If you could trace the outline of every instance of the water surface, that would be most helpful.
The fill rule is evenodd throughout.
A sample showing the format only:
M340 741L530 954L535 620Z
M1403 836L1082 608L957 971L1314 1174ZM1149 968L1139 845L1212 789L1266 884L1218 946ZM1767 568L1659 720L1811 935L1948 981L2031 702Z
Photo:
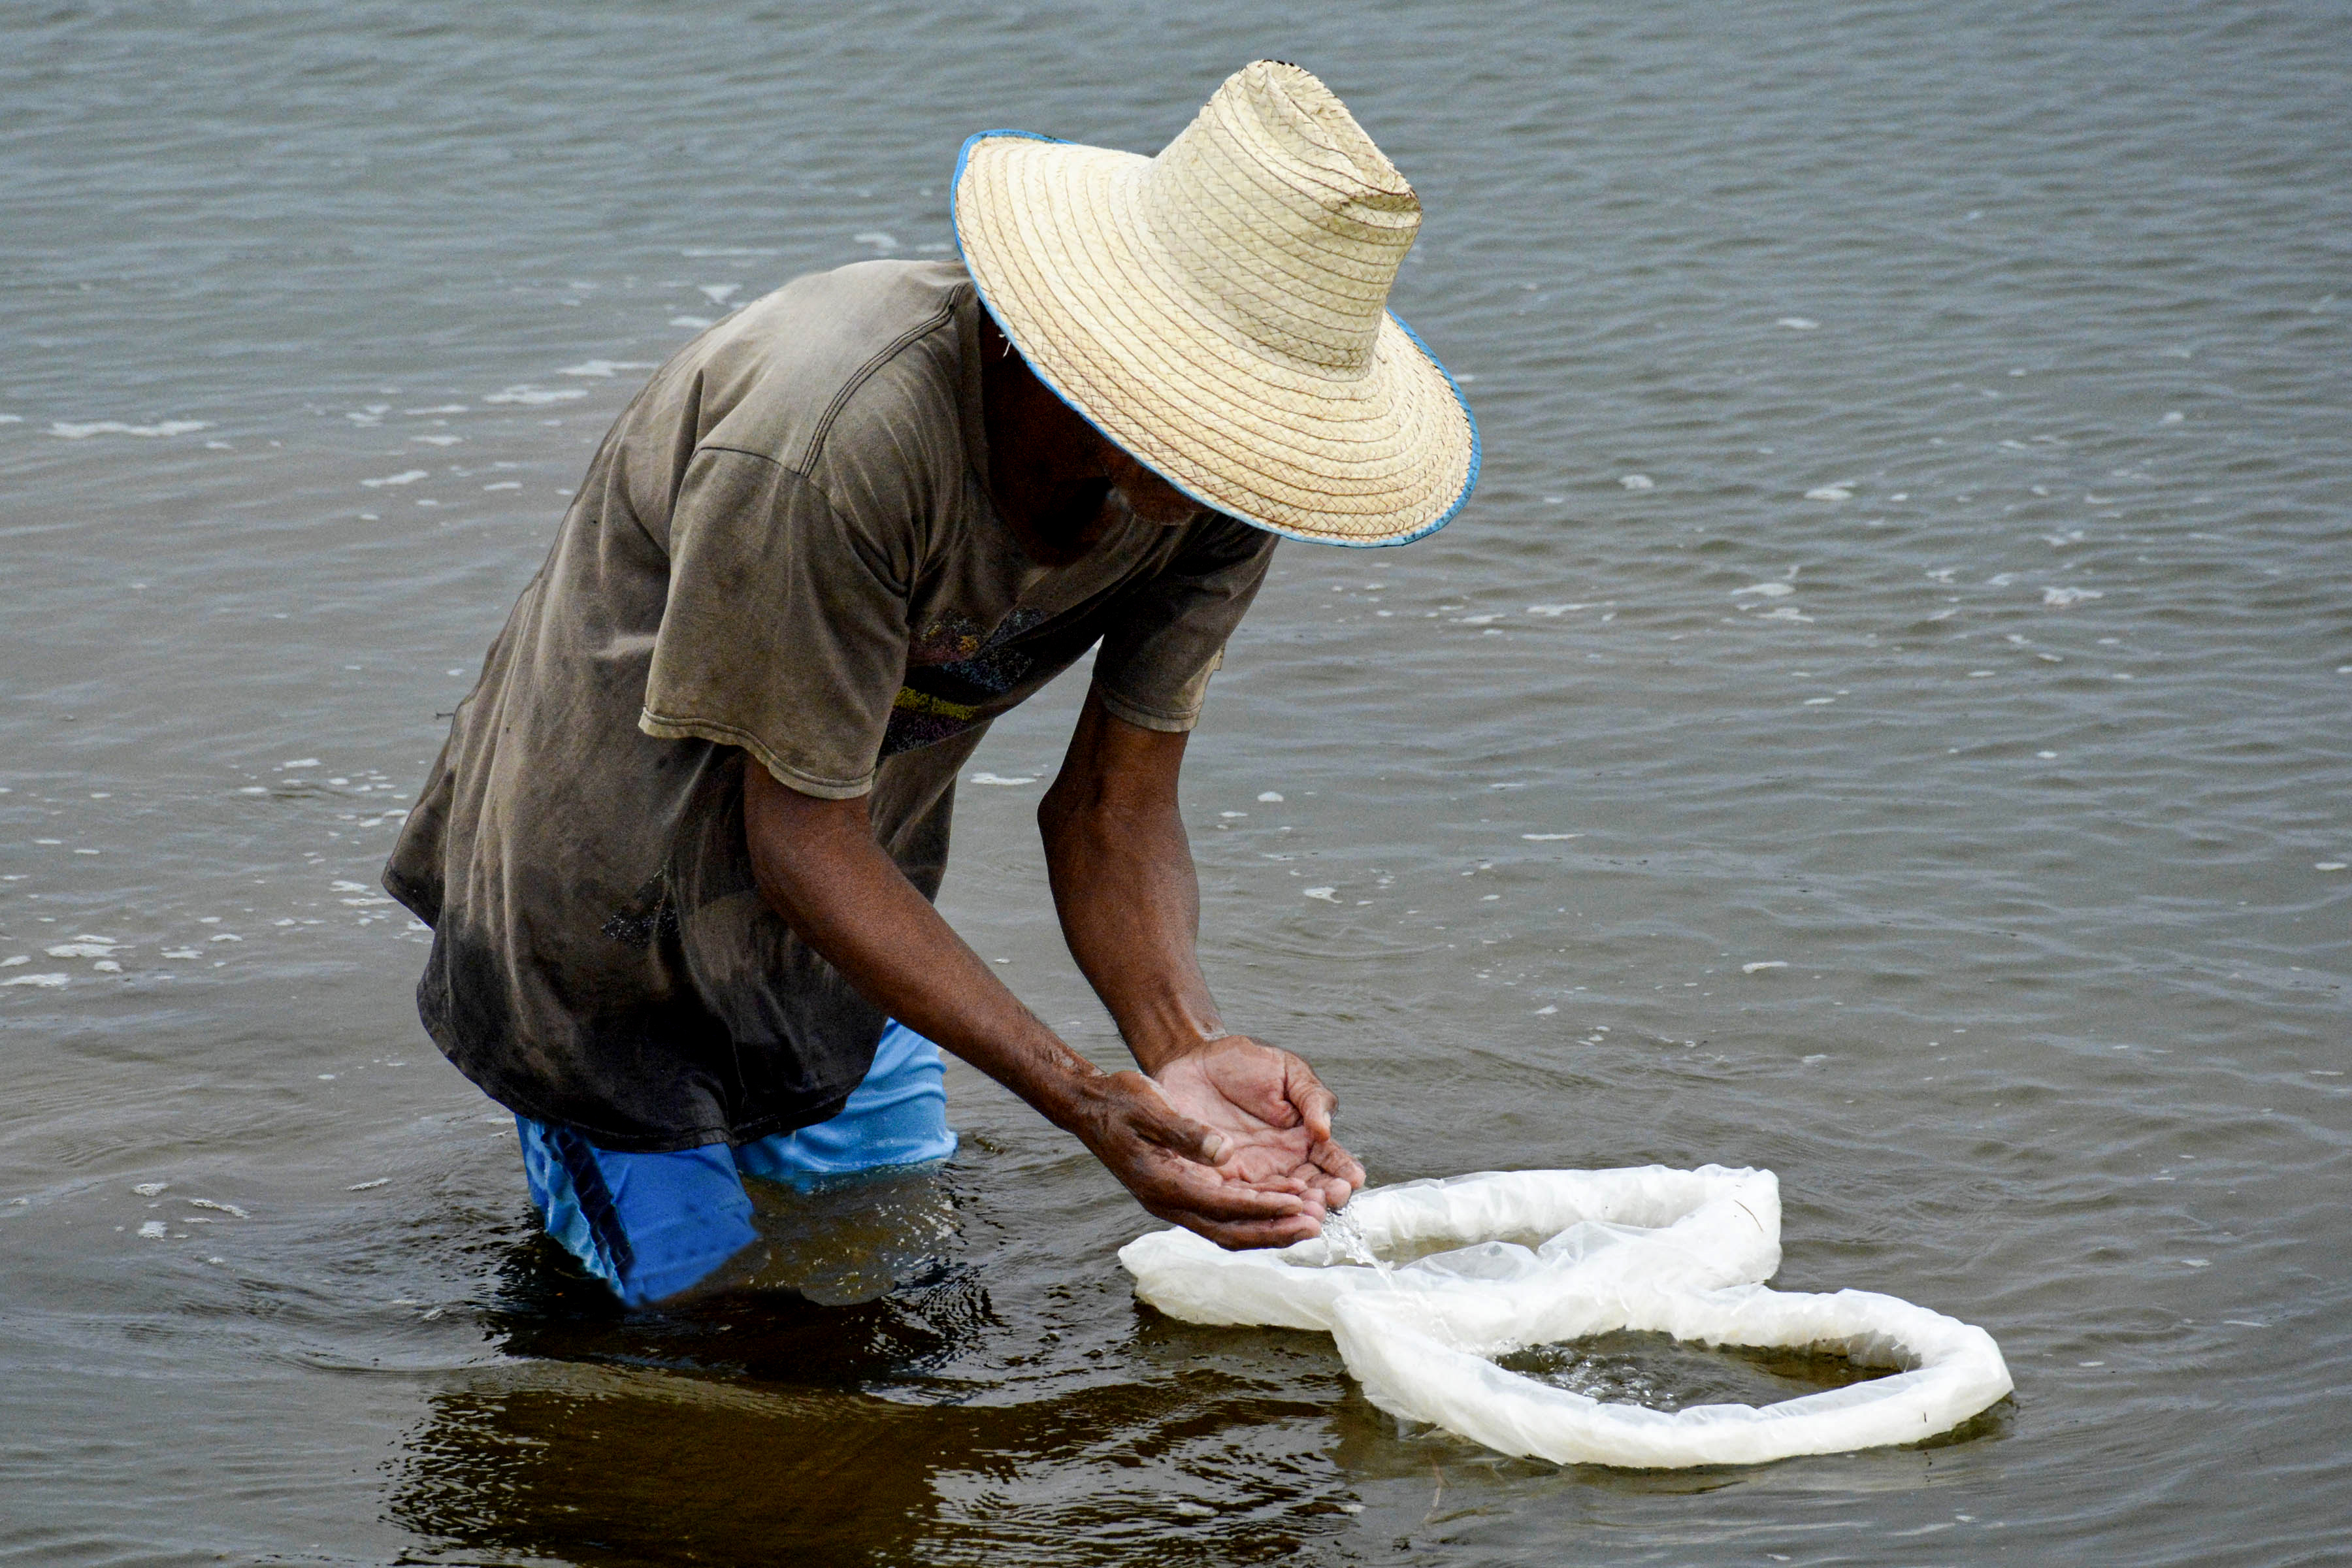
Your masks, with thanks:
M1088 1563L2315 1563L2352 1554L2347 1108L2352 693L2347 30L2331 5L2001 5L1195 6L541 7L19 5L0 14L0 1555L41 1564L239 1561ZM1216 686L1186 774L1211 974L1234 1023L1307 1052L1343 1097L1343 1130L1380 1181L1495 1167L1757 1163L1782 1180L1789 1289L1887 1290L1989 1327L2016 1373L2016 1396L1948 1443L1664 1477L1510 1461L1373 1410L1319 1336L1181 1326L1134 1303L1112 1253L1149 1222L1076 1147L971 1072L950 1075L960 1158L867 1204L764 1192L769 1289L676 1314L623 1317L533 1238L509 1124L435 1055L409 1005L424 938L373 887L397 819L602 431L646 371L705 322L807 268L945 249L944 181L963 135L1003 125L1150 151L1254 55L1318 70L1418 185L1430 217L1394 302L1466 382L1487 440L1478 499L1444 533L1402 552L1286 546ZM1036 783L967 785L943 907L1040 1015L1108 1062L1117 1043L1056 941L1032 826ZM1067 679L991 735L973 772L1048 778L1079 699Z

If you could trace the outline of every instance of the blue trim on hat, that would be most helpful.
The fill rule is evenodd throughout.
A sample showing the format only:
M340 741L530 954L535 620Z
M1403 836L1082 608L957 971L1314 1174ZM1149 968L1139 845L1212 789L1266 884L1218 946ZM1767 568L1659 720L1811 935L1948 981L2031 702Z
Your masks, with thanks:
M1242 515L1240 521L1282 537L1305 542L1352 548L1382 548L1406 544L1426 537L1452 521L1468 501L1479 477L1484 449L1476 419L1453 374L1402 318L1390 311L1387 315L1446 382L1469 426L1472 438L1470 458L1463 488L1447 510L1433 521L1406 535L1371 540L1338 539L1305 532ZM959 259L971 272L956 216L962 175L971 150L983 140L1006 137L1069 146L1068 140L1024 130L988 130L968 136L960 149L950 183L950 227ZM1050 377L1024 349L1024 356L1040 381L1106 440L1121 445ZM1221 503L1197 494L1130 451L1129 456L1199 505L1224 515L1234 515ZM974 292L1002 332L1019 348L1019 338L995 308L974 276Z
M1389 540L1362 542L1326 541L1368 547L1399 546L1423 538L1447 524L1465 506L1478 480L1483 458L1483 440L1475 417L1456 380L1406 321L1391 310L1389 316L1433 366L1444 376L1470 428L1472 442L1470 456L1463 488L1448 509L1435 520L1413 533Z

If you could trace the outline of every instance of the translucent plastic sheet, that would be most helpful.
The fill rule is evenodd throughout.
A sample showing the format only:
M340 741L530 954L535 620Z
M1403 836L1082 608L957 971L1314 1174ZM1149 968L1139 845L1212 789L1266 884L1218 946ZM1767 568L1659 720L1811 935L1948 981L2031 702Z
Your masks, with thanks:
M1770 1172L1707 1166L1689 1173L1654 1166L1615 1170L1490 1173L1360 1191L1344 1213L1369 1252L1356 1250L1338 1225L1326 1237L1277 1250L1232 1253L1181 1229L1143 1236L1119 1253L1144 1301L1195 1323L1283 1325L1331 1332L1349 1370L1382 1410L1442 1426L1503 1452L1559 1461L1658 1468L1750 1462L1921 1440L1949 1429L2005 1396L2012 1384L1997 1345L1984 1331L1889 1296L1856 1290L1800 1295L1765 1288L1780 1259L1778 1182ZM1826 1351L1864 1366L1900 1368L1895 1374L1760 1407L1730 1403L1669 1413L1594 1399L1502 1369L1491 1359L1522 1349L1622 1330L1651 1331L1705 1344Z

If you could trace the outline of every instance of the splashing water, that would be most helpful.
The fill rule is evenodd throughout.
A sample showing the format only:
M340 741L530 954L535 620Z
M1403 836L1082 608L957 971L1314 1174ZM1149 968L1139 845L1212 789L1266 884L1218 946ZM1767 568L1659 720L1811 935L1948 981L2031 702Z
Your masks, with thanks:
M1392 1285L1392 1267L1374 1251L1355 1218L1345 1211L1327 1212L1323 1221L1321 1234L1338 1260L1374 1268L1384 1284Z

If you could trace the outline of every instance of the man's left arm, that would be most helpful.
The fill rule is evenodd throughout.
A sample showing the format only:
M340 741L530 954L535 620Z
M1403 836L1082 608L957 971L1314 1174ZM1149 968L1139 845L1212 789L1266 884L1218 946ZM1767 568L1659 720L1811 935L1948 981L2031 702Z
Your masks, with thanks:
M1090 691L1059 774L1038 808L1053 896L1066 939L1077 963L1115 1019L1138 1062L1182 1113L1223 1133L1236 1152L1223 1166L1237 1180L1295 1176L1323 1207L1338 1208L1364 1180L1363 1169L1331 1136L1333 1097L1301 1058L1225 1029L1197 960L1198 882L1179 809L1178 781L1187 732L1140 728L1109 713L1097 689Z

